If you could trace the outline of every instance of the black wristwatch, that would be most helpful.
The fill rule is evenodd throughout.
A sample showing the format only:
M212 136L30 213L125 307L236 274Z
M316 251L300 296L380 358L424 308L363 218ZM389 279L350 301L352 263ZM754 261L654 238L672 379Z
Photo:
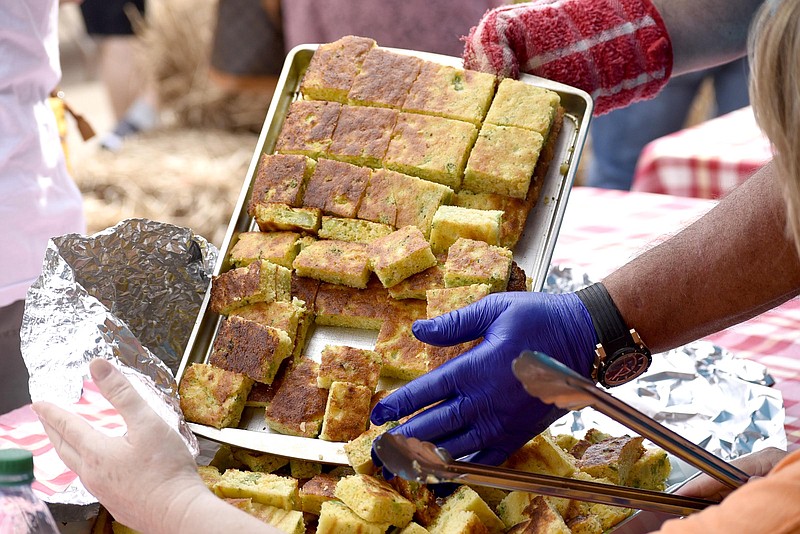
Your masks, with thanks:
M612 387L631 381L646 371L652 362L651 352L634 329L629 329L605 287L599 282L580 290L576 293L586 307L591 317L598 340L595 351L596 355L592 371L592 378L605 387Z

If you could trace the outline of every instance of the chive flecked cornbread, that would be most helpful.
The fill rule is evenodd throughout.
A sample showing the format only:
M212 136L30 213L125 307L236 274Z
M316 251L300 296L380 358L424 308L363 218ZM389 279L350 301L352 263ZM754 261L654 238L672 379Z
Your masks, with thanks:
M504 212L501 218L499 237L497 244L510 249L515 247L525 229L525 225L532 205L527 199L522 199L491 193L477 193L463 189L453 197L453 204L460 207L483 210L492 210ZM530 187L529 194L534 189Z
M510 456L503 465L503 467L535 473L566 477L572 476L577 471L576 460L556 444L550 432L546 430L532 439Z
M253 380L242 374L221 369L208 364L193 363L185 371L179 386L180 406L187 421L198 423L219 428L236 426L239 422L247 396L253 384Z
M541 496L536 496L531 502L526 510L528 514L528 519L514 526L506 532L520 534L528 533L535 534L572 534L572 530L568 527L563 518L553 506L552 504Z
M361 474L374 474L376 469L372 459L371 451L374 440L388 430L397 426L397 422L391 421L378 426L372 425L365 431L361 435L345 444L343 448L348 459L348 462L355 472Z
M357 288L366 288L370 277L368 245L344 241L326 240L319 240L310 245L299 253L292 264L298 276L313 278L326 282L345 285Z
M264 473L249 471L241 471L237 469L227 469L217 483L215 487L220 495L230 498L250 498L255 502L269 505L288 510L296 509L299 503L298 492L298 482L294 479L270 473Z
M406 226L388 235L377 239L371 242L368 247L372 269L385 287L390 287L411 276L437 264L437 262L430 245L421 231L415 226Z
M388 289L390 296L395 299L414 299L427 300L427 290L444 288L444 272L442 266L443 262L437 257L437 264L400 282Z
M400 527L407 525L412 519L415 508L413 504L393 489L386 481L368 475L357 474L340 479L336 486L335 495L360 517L370 522L385 523Z
M486 296L490 293L490 287L486 284L471 284L457 287L428 290L426 295L427 307L427 318L433 318L442 315L454 310L462 308L477 301Z
M506 78L501 81L485 119L485 123L498 125L519 127L535 131L544 137L548 136L560 103L560 98L558 94L550 90L520 81Z
M500 533L505 530L505 526L500 519L474 490L468 486L462 485L443 502L440 513L433 525L439 524L451 514L458 511L467 511L476 514L491 534ZM437 530L434 527L430 530Z
M298 510L288 510L274 506L256 502L252 502L245 509L246 512L262 521L271 525L280 531L287 534L305 534L306 530L305 522L302 512Z
M292 263L297 254L299 248L298 243L299 234L295 232L243 232L238 235L237 240L230 253L230 259L235 267L243 267L258 260L266 260L272 263L291 269Z
M235 372L244 374L255 381L268 384L272 382L282 361L292 354L293 344L290 338L284 331L236 316L230 316L221 323L212 347L212 351L209 361L212 365Z
M282 203L256 204L254 217L259 227L262 232L283 231L306 232L316 234L319 229L321 221L321 210L317 208L295 208Z
M364 289L359 289L337 284L324 283L320 284L315 301L315 323L321 325L376 330L380 328L384 320L391 311L391 305L388 293L377 278L372 276Z
M317 159L325 153L330 145L342 105L335 102L298 100L290 104L275 146L276 152L286 154L297 154L304 155Z
M310 438L315 438L319 433L324 415L328 391L317 386L318 364L309 358L302 358L289 366L274 397L266 409L265 421L270 428L281 433Z
M379 167L387 151L392 131L398 115L398 111L394 109L344 105L341 110L331 143L327 151L327 157L356 165L371 167Z
M643 455L644 451L642 444L643 438L639 436L633 438L625 436L602 441L587 448L578 463L579 469L597 478L605 478L616 484L626 484L628 475L634 463Z
M336 41L320 45L314 53L301 82L300 91L308 98L320 100L328 100L346 103L347 95L367 53L377 45L373 39L355 36L345 36Z
M335 499L334 493L336 484L340 478L327 473L321 473L316 475L306 482L300 487L299 494L301 505L301 511L316 515L320 515L322 504L327 501Z
M410 380L417 378L431 369L428 354L430 346L418 340L411 331L411 325L415 319L424 319L426 315L425 302L413 299L407 299L395 302L406 304L403 308L399 308L393 313L385 318L380 328L374 350L380 355L382 364L380 376Z
M483 120L491 103L495 91L496 79L494 75L476 71L459 69L431 62L425 62L403 105L403 111L434 115L469 122L479 126Z
M271 473L289 464L288 458L272 454L253 451L245 449L236 449L233 453L234 458L239 461L251 471L265 473Z
M646 449L642 456L634 462L627 475L625 485L644 489L648 489L656 491L665 491L666 483L671 471L671 465L666 452L661 449Z
M418 526L429 526L440 512L440 508L435 494L428 485L415 481L411 481L398 477L394 477L387 482L399 493L414 504L415 510L413 518L418 524ZM413 525L415 523L410 523L409 526Z
M367 521L363 519L347 506L339 500L332 500L322 503L316 531L316 534L338 534L347 533L370 534L385 534L390 525L383 523L376 523Z
M291 458L289 461L291 477L301 480L304 479L310 479L322 473L322 464L318 462L309 461Z
M237 307L257 302L270 302L278 300L288 301L291 288L291 270L264 260L251 262L248 266L227 271L213 278L211 287L210 308L214 312L226 315Z
M373 390L368 387L359 384L337 381L330 383L328 398L322 426L319 438L328 441L345 442L358 437L366 429L369 419L370 402Z
M236 316L256 322L282 331L287 334L293 345L297 342L299 328L301 323L310 313L303 301L293 297L292 302L282 301L277 301L269 303L257 303L237 308L232 311L230 316Z
M380 237L390 234L395 229L388 225L365 220L339 217L323 216L321 227L318 233L319 239L329 239L361 243L368 243Z
M332 383L336 381L351 383L364 386L370 391L370 395L375 391L380 375L380 357L375 351L341 345L329 345L324 347L321 353L318 380L318 386L326 389L330 388Z
M432 534L487 534L489 532L478 516L473 512L465 510L454 510L445 516L441 515L428 527L428 532Z
M302 155L280 154L264 154L260 158L247 211L250 216L255 215L255 204L283 203L293 207L301 207L306 184L314 169L317 161Z
M342 217L355 217L368 183L370 172L368 168L328 159L319 159L314 172L309 180L303 201L305 207L319 208L326 214Z
M423 61L417 57L396 53L376 46L368 52L348 94L348 103L357 105L377 107L401 108L407 96L411 86L419 73Z
M462 238L482 241L491 245L495 245L499 243L503 212L498 210L487 210L467 208L457 206L443 205L437 209L431 224L430 241L433 252L437 254L446 253L454 242Z
M384 169L376 169L370 176L362 202L357 213L357 218L375 222L395 228L397 217L397 203L395 197L395 175L400 174Z
M487 284L492 292L500 292L506 290L511 271L512 255L510 250L488 244L482 241L460 238L449 248L447 259L444 266L444 280L446 288L477 284Z

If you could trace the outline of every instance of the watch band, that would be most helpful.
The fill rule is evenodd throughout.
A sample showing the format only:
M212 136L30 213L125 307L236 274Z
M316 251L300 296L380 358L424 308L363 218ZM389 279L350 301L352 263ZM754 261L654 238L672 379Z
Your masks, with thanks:
M629 330L618 309L607 290L602 283L595 283L575 293L585 305L591 317L598 339L598 343L604 346L611 345L615 346L623 339L632 344L634 342Z

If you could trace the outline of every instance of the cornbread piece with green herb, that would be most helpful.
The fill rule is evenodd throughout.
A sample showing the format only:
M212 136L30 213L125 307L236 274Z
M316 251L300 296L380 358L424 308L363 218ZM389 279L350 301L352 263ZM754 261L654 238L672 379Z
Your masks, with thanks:
M234 457L247 467L251 471L266 473L271 473L289 464L289 458L267 453L263 453L244 449L238 449L233 453Z
M250 498L254 502L265 504L288 510L296 509L299 503L298 492L298 482L294 479L269 473L265 473L249 471L242 471L235 469L228 469L222 475L222 479L215 485L218 491L222 496L230 498Z
M580 470L587 473L596 478L605 478L616 484L626 484L629 473L633 465L644 453L644 449L642 445L643 437L633 437L623 436L602 441L587 448L577 464Z
M553 437L554 442L564 450L568 452L579 442L578 438L570 434L559 434Z
M318 462L308 461L297 459L290 459L289 463L291 476L297 479L310 479L322 473L322 464Z
M359 474L374 474L376 469L371 456L372 445L375 439L384 433L388 430L397 426L397 422L390 421L382 425L376 426L373 425L357 437L344 445L344 450L347 457L349 465Z
M255 207L255 219L261 232L287 231L316 233L319 229L321 220L321 211L317 208L295 208L285 204L274 203L270 204L260 204Z
M384 534L388 529L390 525L386 523L375 523L367 521L363 519L341 501L335 500L331 500L322 503L317 527L316 534L338 534L347 533L370 534Z
M231 446L227 444L221 444L219 448L215 453L208 466L216 467L221 472L229 468L240 468L244 467L243 464L234 458L233 454L234 452Z
M399 228L406 226L415 226L421 230L426 239L429 237L432 223L436 212L440 206L449 202L452 198L453 192L450 187L411 176L395 173L394 184L394 197L397 207L397 215L395 226Z
M300 277L294 272L292 272L290 286L291 284L291 295L293 299L296 298L300 301L304 302L306 307L309 311L313 312L317 292L321 282L315 279Z
M513 250L524 230L527 219L533 204L526 199L522 199L491 193L477 193L463 189L453 197L453 204L460 207L482 210L492 210L504 212L501 219L499 238L497 244Z
M267 384L256 382L250 392L245 403L245 406L252 407L265 408L274 397L275 392L277 389L276 385L277 377L271 384Z
M644 453L632 466L626 478L625 485L637 488L647 489L657 491L664 491L666 487L666 483L671 471L671 465L665 451L661 449L645 449Z
M563 516L567 511L570 505L570 499L547 496L541 496L531 493L520 491L513 491L508 493L498 505L496 509L497 514L508 528L523 522L531 518L532 512L538 505L532 504L535 499L543 499L549 503L557 513Z
M564 517L573 518L580 516L593 516L597 518L601 525L602 533L628 517L633 513L633 509L581 501L572 500ZM608 479L602 478L595 478L587 473L579 471L572 477L576 479L607 484L613 484Z
M231 250L230 259L235 267L243 267L258 260L266 260L278 265L291 269L292 263L298 251L297 241L300 235L294 232L242 232Z
M348 95L348 103L365 106L396 108L401 108L409 92L411 86L418 75L423 61L416 57L396 53L376 46L368 52L365 58L360 71L356 76Z
M444 272L437 258L437 264L400 282L388 289L390 296L395 299L415 299L426 300L428 290L444 288Z
M393 227L388 225L360 219L332 217L328 216L322 216L322 224L318 234L321 239L337 240L344 241L362 243L368 243L380 237L386 236L394 231Z
M334 381L330 386L323 423L319 438L328 441L346 442L357 437L366 429L369 419L369 407L373 390L365 386L344 382Z
M415 274L437 264L430 245L421 231L415 226L406 226L388 235L377 239L369 243L369 252L372 269L385 287L390 287Z
M288 110L276 142L276 152L284 154L296 154L308 156L317 159L325 153L330 145L342 105L336 102L312 101L299 100L291 103Z
M379 167L388 147L392 131L399 111L393 109L345 105L342 109L326 156L333 159L357 165L369 167Z
M386 317L380 328L374 350L380 355L382 363L381 376L409 380L417 378L430 370L430 362L428 354L430 346L418 340L411 331L411 326L414 320L426 318L425 302L412 299L408 299L400 301L394 301L395 305L402 303L406 305L405 309L396 309L395 313Z
M371 170L367 168L358 166L343 162L326 159L320 159L312 176L309 181L303 201L305 207L320 208L324 213L342 217L354 218L365 192Z
M359 516L367 521L381 523L387 523L399 527L403 527L411 521L415 508L414 504L403 497L384 481L368 475L358 474L343 478L336 484L335 495Z
M555 92L520 81L507 78L501 81L485 119L485 123L506 126L511 126L528 129L536 132L545 137L549 134L552 125L558 108L560 104L560 96Z
M279 301L268 303L258 303L245 306L233 310L230 315L250 320L285 332L289 337L292 343L296 343L299 326L304 317L310 313L305 306L304 302L295 297L291 302Z
M260 520L273 526L280 531L287 534L305 534L306 530L303 514L300 510L288 510L274 506L263 504L256 502L251 502L249 506L245 511Z
M505 529L505 525L473 489L466 485L462 485L457 488L455 492L448 497L442 505L440 514L434 524L439 524L441 519L447 518L452 513L458 511L467 511L475 513L486 527L490 533L502 533Z
M428 527L428 531L432 534L487 534L489 531L479 518L474 512L463 510L454 510L445 517L441 515Z
M265 421L271 429L281 433L311 438L317 437L321 427L327 401L328 391L317 386L318 364L309 358L302 358L288 367L285 375L273 399L266 408Z
M368 387L371 396L377 385L380 374L380 357L375 351L340 345L326 345L321 352L321 360L318 379L318 386L326 389L330 388L332 383L336 381L351 383Z
M501 501L508 495L509 491L497 488L493 488L488 486L484 486L473 484L469 486L489 505L492 510L496 510Z
M320 45L314 53L301 82L300 90L307 98L319 100L327 100L345 103L347 99L347 95L355 78L359 71L366 55L376 44L373 39L354 36L344 36L336 41Z
M499 241L501 221L504 213L498 210L482 210L444 205L438 208L433 218L430 236L431 247L434 253L446 253L451 245L461 238L481 241L495 246Z
M376 330L380 328L390 308L390 304L387 291L375 277L371 277L366 289L357 289L350 287L336 284L322 283L319 288L315 304L316 324L323 325Z
M268 384L272 382L282 361L291 355L293 347L292 341L284 331L236 316L230 316L222 322L213 344L209 363L218 367L246 375L255 381Z
M445 286L449 288L477 284L488 284L491 292L505 291L510 275L512 259L512 254L510 250L488 244L482 241L460 238L449 249L447 259L444 266L444 276Z
M361 204L357 213L358 218L395 227L397 218L397 204L395 198L395 191L396 173L383 169L376 169L371 175Z
M247 266L227 271L212 279L210 303L210 309L215 312L226 315L238 307L257 302L271 302L277 300L288 300L290 289L291 271L283 267L264 260L254 262Z
M299 492L302 511L316 515L320 515L322 503L335 499L334 493L336 484L340 478L327 473L321 473L316 475L301 486Z
M510 456L502 466L509 468L534 473L566 477L572 476L577 471L576 460L557 445L549 431L545 431L533 438Z
M370 275L369 263L370 258L366 244L332 240L319 240L305 248L298 254L293 263L294 269L298 276L313 278L326 282L345 285L357 288L366 288Z
M468 156L479 131L473 124L440 117L401 112L398 117L384 161L386 168L449 186L456 191L460 189Z
M415 505L414 520L419 522L419 524L426 526L431 524L440 511L440 507L437 502L436 496L427 485L414 481L406 480L400 477L394 477L388 482L396 491Z
M528 519L514 526L506 532L517 534L523 534L527 533L538 534L571 534L571 531L565 522L563 518L551 504L541 496L536 496L531 502L526 510L529 515Z
M449 288L427 290L427 318L433 318L439 316L454 310L462 308L477 301L486 296L490 293L490 287L486 284L473 284L469 285Z
M599 518L594 515L590 515L586 516L578 516L565 520L571 534L601 534L605 531Z
M250 200L248 204L247 213L253 217L255 213L255 206L259 204L282 203L295 207L301 207L306 184L313 171L316 164L315 160L302 155L278 154L264 154L260 158Z
M431 62L425 62L407 97L403 106L403 111L427 114L469 122L479 126L483 120L491 103L495 91L496 79L494 75L471 70L464 70Z
M195 363L186 369L180 383L179 390L180 404L187 421L203 424L217 428L236 426L239 422L248 393L253 384L253 380L242 374L221 369L208 364Z
M417 523L411 521L407 526L400 530L400 534L427 534L429 531L425 528Z
M215 492L214 486L221 478L221 474L218 468L214 466L209 465L207 466L198 466L197 470L200 477L206 487L213 492Z

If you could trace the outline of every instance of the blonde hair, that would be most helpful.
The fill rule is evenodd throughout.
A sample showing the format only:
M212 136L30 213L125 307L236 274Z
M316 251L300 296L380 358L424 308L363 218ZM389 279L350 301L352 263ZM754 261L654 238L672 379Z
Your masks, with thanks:
M796 0L772 0L764 3L757 14L750 36L748 45L752 74L750 80L750 96L757 122L770 140L775 153L774 164L782 186L787 209L787 232L794 240L796 248L800 254L800 2Z

